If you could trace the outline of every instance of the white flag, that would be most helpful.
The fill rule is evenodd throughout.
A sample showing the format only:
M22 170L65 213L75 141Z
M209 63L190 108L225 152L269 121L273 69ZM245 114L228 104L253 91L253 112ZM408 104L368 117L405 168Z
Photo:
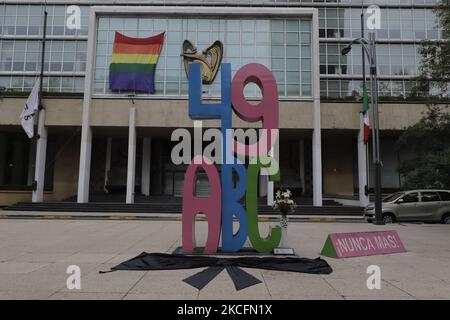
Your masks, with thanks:
M34 117L39 106L39 92L40 82L41 81L37 80L27 100L23 110L20 116L21 124L26 133L30 139L34 136Z

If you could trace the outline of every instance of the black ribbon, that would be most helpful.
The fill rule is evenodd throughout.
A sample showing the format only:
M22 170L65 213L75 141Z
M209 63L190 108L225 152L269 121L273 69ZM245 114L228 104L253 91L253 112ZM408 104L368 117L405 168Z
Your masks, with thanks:
M228 273L234 284L236 290L241 290L254 285L262 282L252 275L240 268L232 265L226 266L215 266L209 267L183 280L183 281L200 290L202 289L211 281L221 272L225 269Z
M221 272L225 269L234 283L236 290L241 290L259 283L261 283L261 281L241 268L253 268L271 270L318 274L330 274L332 269L326 261L320 258L312 259L293 257L280 258L278 257L252 257L222 258L207 256L193 256L176 254L150 253L143 252L136 257L126 261L112 268L111 271L120 270L171 270L201 268L207 267L205 269L183 280L183 281L196 288L201 290Z

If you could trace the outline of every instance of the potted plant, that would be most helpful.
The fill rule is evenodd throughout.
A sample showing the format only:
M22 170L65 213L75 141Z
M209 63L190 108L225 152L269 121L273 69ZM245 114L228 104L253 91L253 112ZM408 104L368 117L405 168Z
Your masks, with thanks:
M281 213L280 225L282 229L281 247L286 248L288 247L287 242L287 230L288 220L287 215L293 212L297 204L291 199L292 195L291 191L289 189L285 189L281 188L276 192L274 201L273 208Z

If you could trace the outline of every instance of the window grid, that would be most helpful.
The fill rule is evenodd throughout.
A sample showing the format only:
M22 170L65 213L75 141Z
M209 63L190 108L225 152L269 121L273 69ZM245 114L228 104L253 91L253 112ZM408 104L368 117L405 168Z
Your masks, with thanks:
M435 28L434 24L435 17L431 9L406 7L382 8L382 18L387 28L378 31L378 38L420 41L425 37L434 38L441 38L441 30ZM0 4L0 35L38 36L42 34L42 5ZM326 37L326 29L337 29L329 32L335 37L340 38L342 32L356 36L360 36L360 8L334 8L328 7L319 9L319 31L321 37ZM24 52L25 56L15 54L16 46L14 42L11 50L4 50L0 40L0 71L13 73L28 72L36 72L40 64L40 42L36 51L35 44L26 42L25 49L16 52ZM417 45L397 44L390 44L388 49L389 63L379 65L380 74L385 75L401 74L407 76L414 74L420 57L416 51ZM336 61L336 57L328 54L327 44L321 42L321 75L338 74L361 75L361 57L352 54L361 50L353 50L346 62L341 56L336 64L328 61ZM81 31L75 33L65 27L61 19L67 17L66 11L67 5L46 5L49 13L47 34L69 37L80 35L87 35L88 13L88 6L81 6ZM63 62L57 58L53 59L48 52L52 52L50 43L47 47L46 70L53 68L59 71L57 63L61 63L61 71L70 70L73 54L72 50L61 49ZM86 56L86 42L78 41L81 46L80 50L76 49L75 68L79 73L85 70ZM398 4L421 4L432 5L438 0L382 0L376 3L380 6ZM178 88L173 95L177 95L176 91L182 96L187 94L187 84L183 66L180 58L180 67L178 71ZM78 77L62 77L58 80L54 80L51 87L63 90L71 86L71 79L79 81L85 79ZM274 69L273 58L259 56L260 46L257 39L257 29L255 24L255 39L254 43L255 59L264 60L264 64ZM219 39L226 43L227 25L223 20L219 20L218 36L213 39L213 33L210 33L210 42ZM245 59L240 55L234 58L227 54L227 44L225 50L224 62L231 61L233 70ZM220 95L220 76L219 74L213 86L204 86L209 95ZM383 92L392 94L402 91L397 81L391 79ZM27 88L27 83L23 80L31 77L11 75L1 77L0 81L11 83L12 79L21 79L22 89ZM167 51L160 61L164 58L164 69L162 81L164 95L169 94L166 84L166 64L168 64ZM283 79L284 83L280 91L287 94L287 58L284 62ZM113 44L109 43L106 49L108 59L103 74L103 79L106 78ZM336 1L318 0L299 1L293 0L275 1L278 2L314 2L321 3L325 2L338 5ZM412 81L401 80L403 92L408 93L407 87ZM341 4L354 3L361 4L360 0L340 0ZM286 57L287 49L287 34L284 34L284 51ZM401 46L401 55L392 53L391 49L398 50L395 46ZM241 48L244 33L239 30L239 45ZM8 70L4 64L9 54L11 64ZM140 37L150 35L144 30L135 35ZM193 42L198 46L197 35L197 29L195 29ZM334 69L333 73L328 71L329 65L335 65ZM373 0L364 0L364 4L372 4ZM67 61L68 65L64 65L66 55L71 56ZM378 63L388 61L383 58L378 58ZM269 30L269 45L271 41L272 30ZM246 91L256 90L247 85ZM102 89L106 91L107 83L103 83ZM72 89L76 92L83 92L83 85L80 90ZM153 19L148 19L151 25L153 31ZM381 50L380 43L377 49L379 55ZM411 54L411 47L415 47L414 54ZM326 86L328 79L322 79ZM347 66L346 74L342 71ZM191 37L184 37L178 44L183 40ZM204 49L199 44L199 50ZM322 53L322 46L326 47ZM303 67L302 61L300 56L300 63ZM393 63L394 60L401 63ZM172 25L168 24L169 30Z
M10 35L31 36L42 35L43 17L43 5L13 4L0 4L0 35ZM86 36L88 33L87 24L88 26L89 6L79 6L81 12L80 23L80 29L71 29L67 28L66 23L67 19L70 15L66 11L70 4L66 5L47 5L46 9L48 13L47 24L47 36Z
M46 45L44 68L44 72L77 72L84 73L86 66L86 56L87 42L78 40L47 40ZM0 40L0 72L31 72L40 71L42 43L38 40Z
M381 8L381 29L376 31L377 39L408 40L412 40L419 41L425 38L438 40L442 40L442 29L437 27L436 18L432 9L416 8ZM360 37L361 33L361 22L360 21L361 9L353 8L334 8L319 8L319 38L351 38Z
M379 75L386 76L392 75L399 76L413 76L417 75L417 68L420 63L421 55L417 52L420 46L415 44L377 44L377 62ZM351 75L362 76L362 52L360 46L357 45L353 46L353 50L345 56L341 55L341 51L347 44L329 43L320 43L320 71L321 75ZM366 58L366 75L369 71L369 67Z
M166 31L166 39L158 61L155 79L156 95L173 96L187 96L187 80L182 60L180 56L182 39L188 39L196 45L198 52L202 51L216 40L221 40L224 44L225 53L223 62L231 62L233 73L243 65L252 62L261 62L269 68L273 67L273 56L269 52L274 50L273 34L280 33L282 41L277 46L283 50L283 54L277 58L283 61L283 67L274 73L279 75L278 80L280 96L299 97L308 97L312 96L311 36L311 19L276 19L272 20L236 19L219 19L203 18L199 19L184 17L178 19L169 17L152 19L151 17L123 17L99 16L98 21L96 62L94 80L94 94L111 94L108 88L109 66L114 34L116 30L132 37L146 37ZM220 73L212 84L203 86L203 93L205 97L220 97ZM250 98L259 98L261 93L255 84L249 84L245 89L245 95ZM287 43L286 29L288 23L298 26L296 30L289 31L288 35L297 40L295 44ZM283 24L283 30L279 32L274 28L274 23ZM258 53L260 49L268 53ZM268 34L270 38L265 38L264 33ZM267 29L261 32L259 28Z
M361 97L363 93L362 86L362 80L323 79L320 82L321 97L336 98L342 98L354 96L356 95ZM406 97L411 96L412 90L415 85L415 81L409 80L381 80L378 82L379 86L379 96L383 97L387 97L391 96L396 97ZM368 81L366 85L370 85L370 81Z
M43 91L48 92L55 92L78 93L83 93L84 89L84 77L78 76L44 76L43 85ZM30 92L38 78L37 76L0 76L0 88L5 88L1 90L16 92L14 91L25 92Z

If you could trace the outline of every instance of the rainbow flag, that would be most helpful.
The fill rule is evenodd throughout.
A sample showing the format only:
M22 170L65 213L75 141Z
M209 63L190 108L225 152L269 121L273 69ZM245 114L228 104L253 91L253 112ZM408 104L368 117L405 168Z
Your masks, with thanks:
M111 91L133 91L155 93L155 87L154 82L156 65L159 57L164 40L164 32L154 36L146 38L134 38L128 37L116 31L115 37L109 75L109 86Z

